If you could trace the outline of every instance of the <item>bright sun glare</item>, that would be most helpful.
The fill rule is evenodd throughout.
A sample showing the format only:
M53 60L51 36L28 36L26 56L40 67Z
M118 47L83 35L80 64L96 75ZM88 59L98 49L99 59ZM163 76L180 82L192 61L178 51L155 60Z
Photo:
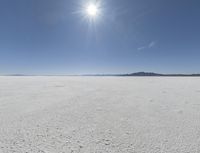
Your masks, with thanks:
M86 10L88 15L92 17L96 17L98 13L98 11L99 11L97 6L94 4L90 4L87 6L87 10Z

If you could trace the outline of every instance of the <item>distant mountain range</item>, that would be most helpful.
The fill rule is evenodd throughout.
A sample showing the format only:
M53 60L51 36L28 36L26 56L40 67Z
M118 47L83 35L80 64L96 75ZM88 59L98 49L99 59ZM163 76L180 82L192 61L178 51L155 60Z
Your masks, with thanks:
M171 77L177 77L175 76L179 77L177 76L184 77L200 77L200 74L164 74L149 72L135 72L137 73L123 74L103 74L87 75L82 75L85 76L124 76L124 77L128 76L132 77L130 76L142 76L140 77L149 76L159 76L168 77L166 76Z
M138 73L125 74L121 76L200 76L200 74L164 74L149 72L136 72Z
M150 76L155 77L153 76L157 77L155 76L166 77L200 77L200 74L163 74L151 72L135 72L137 73L121 74L93 74L77 75L40 75L43 76L114 76L129 77L133 76L133 77L135 76L138 77L136 76L141 77ZM10 75L3 75L6 76L41 76L39 75L32 75L16 74L12 74Z

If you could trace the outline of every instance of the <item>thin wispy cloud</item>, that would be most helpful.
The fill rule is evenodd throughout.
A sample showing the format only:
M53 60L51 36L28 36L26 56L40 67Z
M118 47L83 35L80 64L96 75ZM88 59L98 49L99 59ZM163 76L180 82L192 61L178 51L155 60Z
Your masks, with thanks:
M153 48L156 44L155 40L154 42L153 40L148 46L148 48Z
M140 47L136 50L143 50L147 48L144 46Z
M142 46L136 49L140 51L141 50L149 49L155 47L156 45L156 41L153 41L151 42L147 45L146 46Z

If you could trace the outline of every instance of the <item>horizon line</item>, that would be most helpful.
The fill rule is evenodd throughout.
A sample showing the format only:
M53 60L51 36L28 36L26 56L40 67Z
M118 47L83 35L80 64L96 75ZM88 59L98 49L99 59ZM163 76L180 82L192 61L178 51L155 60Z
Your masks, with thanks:
M0 74L0 76L200 76L200 73L162 73L150 72L146 72L140 71L142 72L126 73L99 73L91 74L93 73L89 74L90 73L86 74L19 74L21 73L17 74Z

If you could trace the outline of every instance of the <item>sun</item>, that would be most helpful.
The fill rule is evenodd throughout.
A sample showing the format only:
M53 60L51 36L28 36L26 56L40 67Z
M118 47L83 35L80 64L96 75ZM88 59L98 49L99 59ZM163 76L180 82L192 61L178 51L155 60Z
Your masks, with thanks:
M89 4L86 9L87 15L91 17L96 17L98 15L99 11L98 6L94 4Z
M98 0L82 0L82 3L78 4L80 5L80 8L75 11L75 13L79 14L83 21L88 23L91 26L92 25L96 26L98 23L102 22L102 20L104 16L104 9L102 1ZM85 1L90 1L87 3L85 3Z

